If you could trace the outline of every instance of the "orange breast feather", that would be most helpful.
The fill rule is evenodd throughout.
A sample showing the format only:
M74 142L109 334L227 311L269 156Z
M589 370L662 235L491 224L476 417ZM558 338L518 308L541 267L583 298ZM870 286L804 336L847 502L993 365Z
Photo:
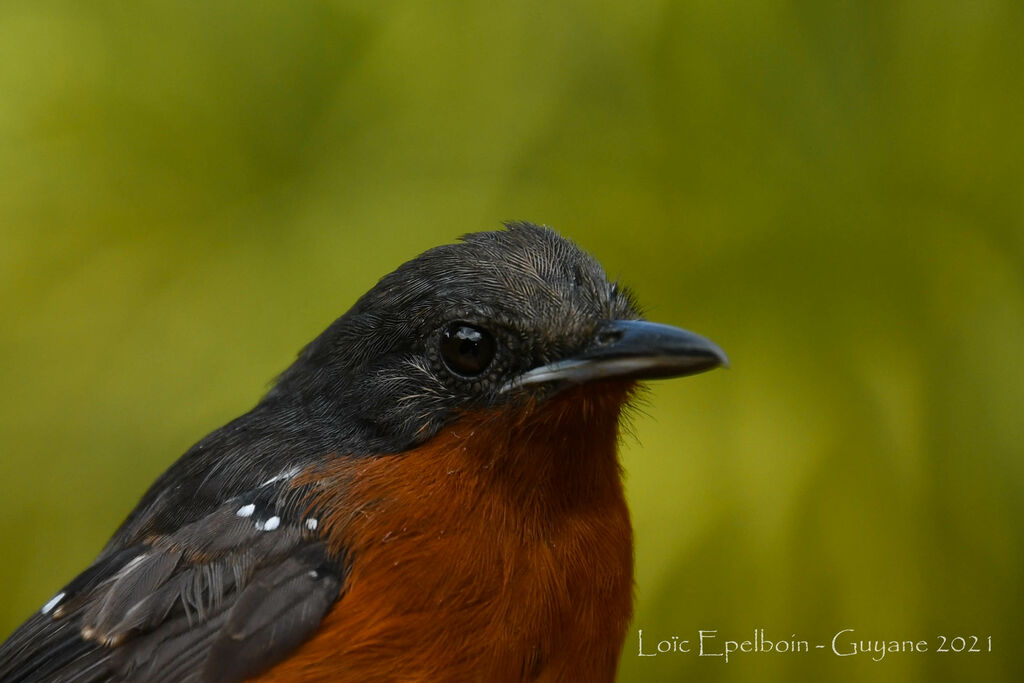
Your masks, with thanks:
M572 390L544 403L466 415L427 443L403 454L364 458L337 458L298 477L295 484L317 484L312 505L319 509L321 527L335 550L345 553L352 567L340 599L325 618L317 634L258 681L583 681L594 683L613 680L632 605L632 537L616 452L619 412L632 386L612 383Z

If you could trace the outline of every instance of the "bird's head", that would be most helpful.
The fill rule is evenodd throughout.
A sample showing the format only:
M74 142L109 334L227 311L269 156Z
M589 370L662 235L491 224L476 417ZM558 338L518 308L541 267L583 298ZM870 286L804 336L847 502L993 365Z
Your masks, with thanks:
M548 228L515 221L502 230L465 235L460 242L431 249L385 276L347 312L306 348L268 396L268 400L299 395L320 413L344 420L352 435L377 449L399 451L426 441L459 415L467 411L546 401L570 387L694 374L728 363L723 352L711 341L682 329L644 321L629 291L608 279L598 260Z

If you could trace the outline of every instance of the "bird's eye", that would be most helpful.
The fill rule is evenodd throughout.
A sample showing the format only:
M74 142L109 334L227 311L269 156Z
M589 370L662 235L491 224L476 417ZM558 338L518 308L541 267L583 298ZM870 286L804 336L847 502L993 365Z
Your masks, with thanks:
M464 322L454 322L449 324L442 330L440 344L440 355L447 368L455 374L466 377L474 377L485 371L495 356L495 340L487 330Z

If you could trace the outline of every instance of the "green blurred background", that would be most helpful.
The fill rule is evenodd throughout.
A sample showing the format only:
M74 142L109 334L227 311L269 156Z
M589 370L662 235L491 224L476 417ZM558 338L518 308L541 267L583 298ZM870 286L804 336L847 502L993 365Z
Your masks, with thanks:
M622 681L1024 680L1024 415L1024 5L1014 0L851 2L796 0L595 3L347 2L32 2L0 4L0 545L0 630L9 631L90 561L151 480L202 435L250 407L300 348L383 274L424 249L514 217L550 224L588 248L636 290L652 319L683 325L718 340L732 358L733 370L653 386L623 451L637 536L637 614L622 659ZM717 658L684 654L637 657L637 628L652 641L718 628L719 638L796 637L824 643L843 627L863 638L937 641L939 635L993 636L993 653L837 657L826 652Z

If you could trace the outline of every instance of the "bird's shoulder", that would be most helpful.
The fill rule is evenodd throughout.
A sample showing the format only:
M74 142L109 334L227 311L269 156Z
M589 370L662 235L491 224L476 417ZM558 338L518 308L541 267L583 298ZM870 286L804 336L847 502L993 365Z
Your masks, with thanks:
M316 510L308 504L307 490L292 481L318 449L315 438L296 439L286 459L279 426L243 420L232 423L199 442L155 482L94 562L58 592L0 646L0 680L13 682L134 680L161 681L241 680L270 666L310 636L342 592L347 569L343 559L328 550Z

